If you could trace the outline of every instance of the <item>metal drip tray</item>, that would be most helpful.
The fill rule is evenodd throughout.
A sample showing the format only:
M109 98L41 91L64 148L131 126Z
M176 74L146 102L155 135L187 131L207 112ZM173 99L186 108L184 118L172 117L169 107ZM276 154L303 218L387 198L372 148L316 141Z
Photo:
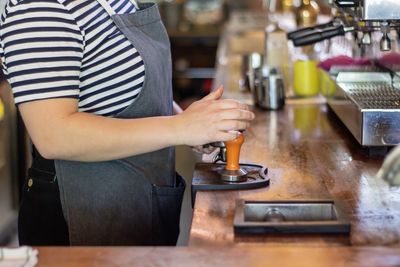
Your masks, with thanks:
M236 207L234 222L234 227L235 233L252 234L275 233L318 233L341 234L350 232L350 223L347 216L338 206L333 200L288 201L252 201L238 200Z
M349 83L341 84L342 87L355 102L359 104L360 108L367 109L400 109L400 90L386 83L367 83L361 82L359 83Z
M333 111L362 146L371 147L389 147L395 145L400 144L400 91L398 74L391 72L353 72L339 72L336 79L337 87L336 94L328 99L328 104Z

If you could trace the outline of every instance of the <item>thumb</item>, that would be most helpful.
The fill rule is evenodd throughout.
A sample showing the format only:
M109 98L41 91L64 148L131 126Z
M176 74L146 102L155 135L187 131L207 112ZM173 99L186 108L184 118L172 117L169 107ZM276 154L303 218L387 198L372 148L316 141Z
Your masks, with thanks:
M216 100L220 99L223 94L224 88L223 90L223 86L218 87L215 91L214 91L210 93L206 96L203 99L202 97L203 102L205 100Z

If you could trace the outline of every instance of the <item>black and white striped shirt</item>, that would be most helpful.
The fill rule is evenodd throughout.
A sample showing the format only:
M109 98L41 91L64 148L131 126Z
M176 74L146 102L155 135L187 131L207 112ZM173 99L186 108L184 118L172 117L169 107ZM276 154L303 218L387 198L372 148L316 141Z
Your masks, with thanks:
M133 102L140 92L143 84L145 72L143 61L139 53L114 24L108 14L96 0L10 0L0 18L0 54L3 64L3 70L12 88L16 104L42 99L59 98L74 98L79 99L79 111L87 112L105 116L111 116L121 111ZM128 0L108 0L117 14L131 13L136 11L135 6Z

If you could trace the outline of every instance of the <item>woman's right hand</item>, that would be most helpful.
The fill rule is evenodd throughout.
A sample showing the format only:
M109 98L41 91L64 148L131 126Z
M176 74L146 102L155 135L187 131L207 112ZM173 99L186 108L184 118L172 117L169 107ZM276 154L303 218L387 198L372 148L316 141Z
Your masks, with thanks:
M231 99L221 99L223 92L223 87L219 87L216 91L212 92L201 100L195 102L191 105L183 112L175 116L177 135L181 144L196 146L219 141L226 141L234 139L238 136L240 130L244 130L249 127L250 122L254 119L254 113L250 111L247 105Z

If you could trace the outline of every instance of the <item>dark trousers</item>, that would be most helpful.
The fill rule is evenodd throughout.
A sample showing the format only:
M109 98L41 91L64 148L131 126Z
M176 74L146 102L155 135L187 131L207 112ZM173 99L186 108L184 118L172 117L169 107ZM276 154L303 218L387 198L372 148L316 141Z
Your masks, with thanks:
M24 184L23 189L21 206L19 211L18 226L19 241L20 245L41 246L64 246L69 245L69 237L68 228L64 217L62 211L60 196L57 179L55 174L54 161L44 159L35 151L32 167L28 170L28 176Z

